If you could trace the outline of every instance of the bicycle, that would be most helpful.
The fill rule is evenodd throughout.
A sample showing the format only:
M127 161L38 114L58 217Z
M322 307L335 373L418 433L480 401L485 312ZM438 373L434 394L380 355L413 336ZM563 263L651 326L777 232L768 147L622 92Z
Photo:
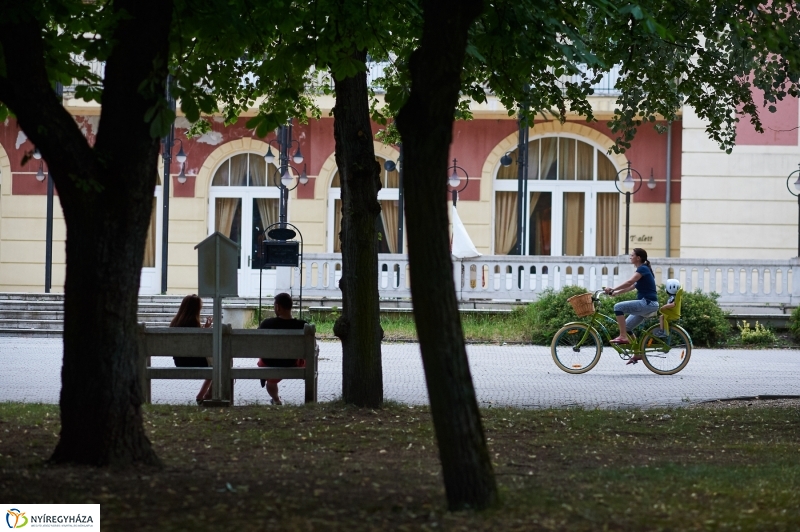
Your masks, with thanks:
M599 332L604 335L607 343L626 361L637 355L649 370L660 375L670 375L678 373L686 366L691 356L692 344L690 336L682 327L672 323L665 323L665 330L670 331L662 336L657 335L658 323L646 329L639 340L634 334L629 334L630 343L621 345L609 343L612 337L605 326L604 320L616 325L616 320L596 310L594 303L600 300L598 296L604 290L597 290L594 294L588 293L568 298L579 318L588 318L588 322L569 322L559 329L554 336L551 345L551 354L556 365L565 372L573 374L580 374L588 372L598 363L604 346ZM653 313L645 317L654 317L657 313Z

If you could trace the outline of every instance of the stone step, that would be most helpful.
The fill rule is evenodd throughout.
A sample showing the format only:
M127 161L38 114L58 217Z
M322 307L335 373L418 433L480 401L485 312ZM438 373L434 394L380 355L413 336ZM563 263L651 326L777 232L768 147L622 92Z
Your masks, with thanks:
M63 293L34 293L12 292L0 292L0 301L8 300L27 301L63 301Z
M0 300L0 311L38 311L63 312L63 302L47 301L30 301L8 300Z
M44 311L38 310L10 310L0 305L0 321L5 320L20 320L43 321L62 321L64 316L63 310Z
M42 320L20 319L0 319L0 329L33 330L52 330L54 329L63 330L63 322L60 320Z
M49 338L59 338L63 337L63 329L16 329L4 328L0 325L0 337L26 337Z

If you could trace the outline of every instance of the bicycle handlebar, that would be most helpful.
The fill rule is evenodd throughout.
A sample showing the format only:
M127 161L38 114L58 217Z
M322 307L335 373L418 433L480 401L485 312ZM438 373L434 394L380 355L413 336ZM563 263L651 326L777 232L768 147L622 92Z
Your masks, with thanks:
M599 301L598 293L599 294L605 294L605 288L602 289L598 290L597 289L594 293L592 297L592 300L595 301Z

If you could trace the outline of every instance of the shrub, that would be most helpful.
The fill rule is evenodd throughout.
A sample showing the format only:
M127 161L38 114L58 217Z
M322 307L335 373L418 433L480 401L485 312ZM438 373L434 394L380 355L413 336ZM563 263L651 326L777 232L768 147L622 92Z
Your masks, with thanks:
M789 329L793 337L796 341L800 341L800 306L794 309L791 314L789 320Z
M736 324L740 332L742 343L750 345L759 345L772 344L776 342L776 336L771 330L760 324L756 321L753 329L750 328L750 324L744 319L741 325Z

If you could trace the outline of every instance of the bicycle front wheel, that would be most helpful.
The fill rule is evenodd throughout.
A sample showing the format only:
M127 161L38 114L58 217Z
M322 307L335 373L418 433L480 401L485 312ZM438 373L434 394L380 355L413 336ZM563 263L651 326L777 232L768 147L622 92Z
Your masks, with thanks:
M551 345L551 354L554 361L559 368L568 373L575 374L580 374L590 371L599 361L602 349L602 344L596 331L581 323L570 323L561 328L554 336Z
M660 375L670 375L678 373L686 366L690 358L692 349L691 340L685 330L676 325L669 325L669 334L662 337L655 334L658 329L654 327L647 331L642 339L642 344L644 351L643 362L650 371Z

